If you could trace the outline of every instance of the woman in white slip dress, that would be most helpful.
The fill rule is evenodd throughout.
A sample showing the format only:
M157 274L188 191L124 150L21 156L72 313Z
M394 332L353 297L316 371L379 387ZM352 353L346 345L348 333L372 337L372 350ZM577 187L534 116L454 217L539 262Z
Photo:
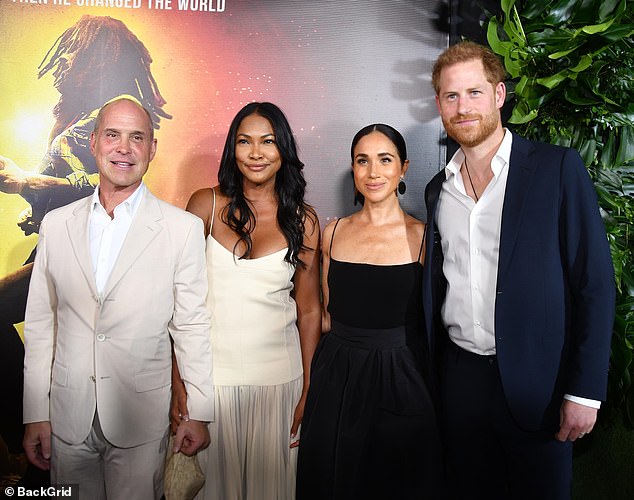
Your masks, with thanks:
M201 217L205 224L209 292L207 302L212 315L211 333L216 420L210 424L211 445L197 455L207 481L197 498L223 500L294 499L298 432L308 388L310 363L321 332L319 284L319 223L314 210L304 202L305 182L291 129L282 111L272 103L250 103L238 112L230 127L218 172L219 186L196 191L188 202L187 210ZM176 425L186 410L184 387L176 370L173 382L172 426Z

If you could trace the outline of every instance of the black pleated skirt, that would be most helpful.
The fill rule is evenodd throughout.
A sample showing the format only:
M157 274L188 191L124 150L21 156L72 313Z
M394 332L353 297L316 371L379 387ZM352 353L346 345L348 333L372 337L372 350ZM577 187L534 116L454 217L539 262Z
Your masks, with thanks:
M298 462L297 499L412 499L441 498L443 479L443 462L435 412L423 375L421 357L408 340L411 336L406 327L383 329L354 328L333 322L332 331L323 337L314 356L311 371L311 381L302 424Z

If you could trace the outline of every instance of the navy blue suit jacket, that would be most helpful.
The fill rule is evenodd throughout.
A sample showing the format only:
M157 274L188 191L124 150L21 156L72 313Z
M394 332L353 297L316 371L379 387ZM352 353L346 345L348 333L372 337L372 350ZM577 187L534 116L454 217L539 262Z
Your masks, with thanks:
M507 403L518 424L528 430L558 428L563 393L598 400L605 400L609 357L615 302L615 291L611 256L593 185L578 153L572 149L529 141L514 134L502 215L495 306L495 339L499 369ZM441 235L435 225L436 208L445 173L443 168L428 184L425 193L428 218L428 235L425 262L423 292L427 331L431 352L435 352L447 337L440 316L446 288L442 267Z

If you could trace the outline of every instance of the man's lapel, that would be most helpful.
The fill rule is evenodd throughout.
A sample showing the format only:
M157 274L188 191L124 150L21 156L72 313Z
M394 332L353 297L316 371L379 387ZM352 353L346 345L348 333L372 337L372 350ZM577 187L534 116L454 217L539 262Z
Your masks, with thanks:
M508 176L502 213L498 271L499 276L505 271L510 262L520 226L523 211L530 192L532 176L535 170L535 165L531 163L530 157L535 147L528 141L514 134L510 158Z
M163 228L160 222L163 216L156 198L148 190L141 201L128 232L120 252L105 286L103 296L107 297L120 280L123 278L130 268L139 258L143 258L143 252Z
M89 286L91 291L95 297L97 296L96 285L93 269L93 264L89 244L89 223L92 197L88 197L81 203L77 206L73 212L73 217L66 220L66 226L70 243L72 248L73 254L83 275Z

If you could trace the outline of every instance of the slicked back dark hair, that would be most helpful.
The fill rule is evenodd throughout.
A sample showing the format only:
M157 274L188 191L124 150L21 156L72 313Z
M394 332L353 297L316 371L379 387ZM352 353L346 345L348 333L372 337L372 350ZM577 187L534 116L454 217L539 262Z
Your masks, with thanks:
M375 131L383 134L394 144L397 150L401 163L404 163L407 159L407 154L406 143L401 133L393 127L389 125L381 123L377 123L375 124L367 125L357 132L354 137L351 144L351 160L354 164L354 150L359 141L364 137Z
M402 164L407 160L407 153L405 140L400 132L393 127L389 125L381 123L366 125L356 133L352 141L350 151L352 164L354 165L354 151L356 146L361 139L373 132L379 132L386 136L395 146L397 150L399 158ZM355 192L354 201L355 205L359 202L362 206L365 200L363 195L357 190L355 185Z
M314 224L312 210L304 201L306 182L302 172L304 165L299 159L293 133L286 117L279 107L269 102L253 102L243 107L234 118L230 126L219 167L218 178L221 191L230 198L230 203L222 210L222 220L240 237L234 248L234 254L237 247L242 241L247 250L239 258L250 258L252 250L251 236L256 224L255 216L243 191L243 176L237 165L235 153L237 133L242 122L248 115L258 115L268 120L272 127L276 143L281 159L281 166L275 177L275 190L278 202L277 221L289 247L284 260L294 265L304 264L299 257L300 251L307 248L304 244L305 223L308 217Z

